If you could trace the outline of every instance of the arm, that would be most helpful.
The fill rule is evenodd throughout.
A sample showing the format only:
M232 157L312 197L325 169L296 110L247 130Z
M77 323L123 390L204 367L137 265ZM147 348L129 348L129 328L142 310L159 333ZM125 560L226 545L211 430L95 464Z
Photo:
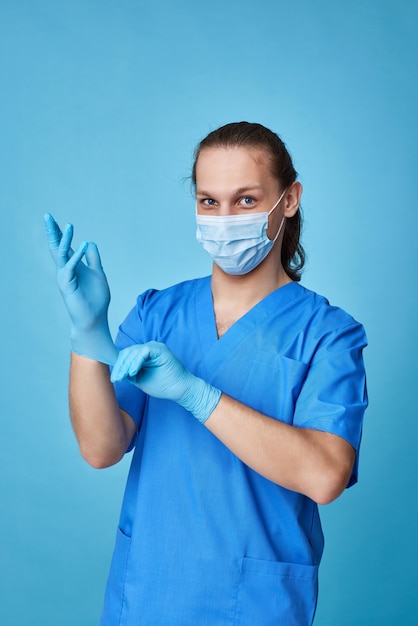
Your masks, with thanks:
M112 383L110 381L108 365L83 357L73 353L71 359L69 392L71 421L83 458L92 466L99 469L107 467L116 463L123 457L135 433L136 425L132 418L125 412L119 408Z
M319 503L328 503L335 499L347 486L355 458L354 448L341 437L326 432L289 425L264 415L225 395L201 379L192 375L168 349L165 345L154 342L141 345L131 346L120 353L113 369L112 378L114 382L127 379L148 394L156 397L174 400L188 410L239 458L258 473L284 487L306 495Z
M337 498L347 486L352 470L355 458L355 450L345 439L333 434L311 429L292 426L266 416L223 394L219 403L206 421L204 425L239 458L250 467L268 479L286 488L306 495L320 504L327 504Z
M119 409L113 387L110 381L108 364L112 364L116 359L118 352L112 340L108 326L107 313L110 300L110 292L96 245L83 243L74 252L71 247L73 226L68 224L63 234L51 215L47 214L45 220L49 248L57 270L57 283L71 320L71 337L72 357L70 375L70 411L72 423L83 457L93 466L99 468L106 467L120 461L135 433L135 423L127 413Z

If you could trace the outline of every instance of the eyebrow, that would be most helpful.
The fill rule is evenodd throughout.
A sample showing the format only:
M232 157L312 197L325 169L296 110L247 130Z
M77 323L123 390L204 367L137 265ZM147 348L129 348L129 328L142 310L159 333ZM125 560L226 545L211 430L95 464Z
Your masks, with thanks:
M255 190L262 190L261 186L257 184L252 184L254 185L250 185L243 187L241 187L235 190L234 193L236 195L244 194L244 193ZM196 195L200 195L210 197L212 197L212 194L206 191L201 189L197 189L196 191Z

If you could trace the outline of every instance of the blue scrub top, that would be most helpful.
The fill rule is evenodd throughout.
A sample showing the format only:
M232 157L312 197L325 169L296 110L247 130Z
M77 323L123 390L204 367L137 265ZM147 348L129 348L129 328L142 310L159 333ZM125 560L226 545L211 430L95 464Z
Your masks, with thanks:
M106 592L101 626L129 625L160 626L274 626L302 626L312 624L317 595L317 571L323 549L323 538L317 505L306 496L280 487L246 466L189 413L175 403L149 397L125 381L115 386L120 407L130 414L137 424L137 434L130 448L135 447ZM326 299L296 283L287 284L266 297L218 339L209 277L183 283L162 291L151 290L144 293L121 326L117 340L118 349L152 340L164 342L190 371L251 408L289 424L330 432L347 439L358 452L364 411L367 403L362 350L367 343L362 326L344 311L330 305ZM349 485L357 481L357 461Z

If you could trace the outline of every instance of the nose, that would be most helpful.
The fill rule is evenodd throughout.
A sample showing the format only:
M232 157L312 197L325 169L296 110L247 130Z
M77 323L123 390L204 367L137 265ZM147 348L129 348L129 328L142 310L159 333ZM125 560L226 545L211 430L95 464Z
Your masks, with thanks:
M235 207L233 202L225 200L226 201L219 201L214 205L210 207L210 215L217 216L226 216L238 214L240 213L239 209ZM199 207L199 203L197 201L196 206L196 212L203 215L207 213L203 208Z
M239 213L239 210L235 207L233 203L226 201L224 202L219 203L218 211L216 214L220 216L227 216L237 214Z

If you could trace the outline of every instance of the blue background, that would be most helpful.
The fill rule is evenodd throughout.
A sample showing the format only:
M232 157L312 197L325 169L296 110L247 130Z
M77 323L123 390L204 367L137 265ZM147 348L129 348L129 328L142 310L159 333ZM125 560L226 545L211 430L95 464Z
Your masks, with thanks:
M365 422L359 484L321 511L327 540L321 573L317 626L415 625L418 611L417 576L417 369L417 204L416 200L418 13L416 2L404 0L231 1L161 0L154 2L74 0L70 2L1 0L0 15L1 319L2 339L0 492L1 622L10 626L91 626L98 620L129 459L110 469L96 472L81 460L69 423L66 392L69 355L68 320L59 296L43 230L42 214L50 210L60 222L73 221L77 238L97 241L112 290L110 321L113 333L140 291L210 273L210 261L194 239L194 205L188 178L195 144L211 129L230 121L258 121L277 131L288 145L304 186L305 244L309 257L303 284L324 294L365 324L370 344L366 356L371 404Z

